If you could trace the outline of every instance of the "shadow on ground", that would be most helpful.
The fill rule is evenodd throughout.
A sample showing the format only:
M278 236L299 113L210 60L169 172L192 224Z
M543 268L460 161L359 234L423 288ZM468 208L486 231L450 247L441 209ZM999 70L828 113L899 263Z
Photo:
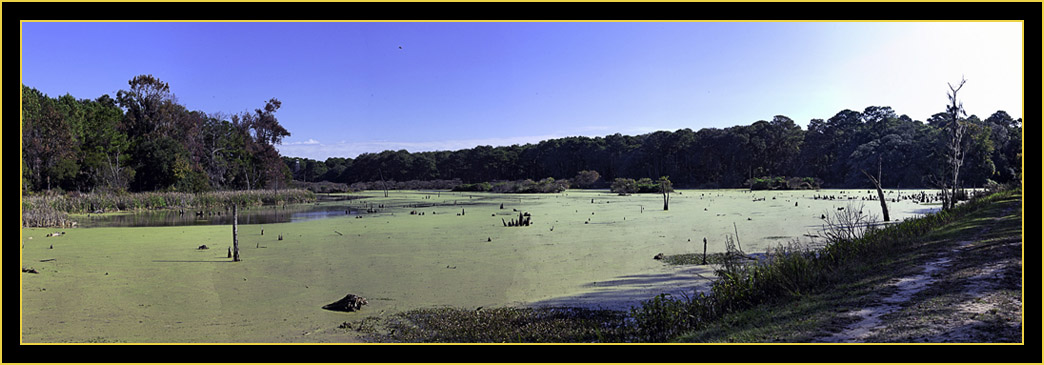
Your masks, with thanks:
M664 273L630 275L620 276L610 280L590 283L583 286L586 291L583 293L527 303L529 307L575 307L589 309L602 309L622 311L627 311L634 307L640 307L641 303L651 299L660 294L665 293L678 297L692 297L697 290L702 291L708 289L713 279L713 270L711 266L687 266L666 267Z

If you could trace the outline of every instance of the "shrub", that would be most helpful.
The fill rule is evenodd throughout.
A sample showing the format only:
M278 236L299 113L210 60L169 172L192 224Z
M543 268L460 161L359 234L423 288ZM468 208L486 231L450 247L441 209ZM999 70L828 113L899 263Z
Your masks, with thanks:
M747 179L744 183L744 186L748 186L752 190L789 190L812 189L820 189L821 180L810 177L792 177L788 178L784 176L764 176Z
M487 192L492 190L492 185L486 181L481 183L469 184L461 184L453 187L452 191L464 191L483 192Z
M589 170L584 170L577 173L577 175L573 178L571 182L578 188L590 188L595 186L596 182L600 179L600 175L597 171Z
M626 178L616 178L613 182L610 187L611 192L626 194L635 193L638 191L637 183L634 179Z
M291 182L291 186L296 189L305 189L314 193L351 193L352 191L347 184L341 183L335 183L327 181L315 182L308 182L295 180Z
M549 177L536 182L530 179L515 181L503 181L495 182L488 191L499 193L559 193L569 188L569 180L557 180Z

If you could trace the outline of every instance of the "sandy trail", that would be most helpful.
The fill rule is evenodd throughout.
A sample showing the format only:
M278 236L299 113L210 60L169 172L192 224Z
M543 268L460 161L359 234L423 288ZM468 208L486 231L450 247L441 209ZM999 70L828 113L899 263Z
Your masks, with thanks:
M933 260L925 264L919 274L894 280L889 285L897 290L894 294L884 298L875 304L847 314L860 319L839 332L818 338L813 342L873 342L890 341L939 343L944 342L983 342L983 335L975 328L983 326L982 314L1001 312L1009 299L995 293L1001 286L1002 278L1013 263L1005 261L991 261L981 265L975 265L971 270L974 274L957 275L958 270L970 270L957 267L961 260L969 260L968 255L976 255L972 251L983 247L979 241L993 228L987 225L970 240L956 242L953 248L945 251ZM932 310L928 308L917 307L915 296L937 284L944 288L953 283L956 277L957 292L949 291L949 297L943 299L951 309L944 315L932 314L928 323L920 325L902 322L913 319L909 313L892 316L887 315L911 308L914 312ZM1008 241L1004 245L1019 245L1020 241ZM1005 323L1009 326L1020 327L1019 323ZM921 314L914 313L913 317L922 318ZM946 277L947 283L939 283ZM993 334L985 338L996 338Z
M858 322L845 327L842 331L817 340L816 342L865 342L867 338L872 336L880 331L887 325L881 317L899 310L905 306L913 296L936 282L934 275L945 269L951 261L951 257L945 256L927 263L919 274L912 276L900 278L890 285L898 289L896 293L882 299L880 304L864 308L860 310L850 312L849 315L861 318Z

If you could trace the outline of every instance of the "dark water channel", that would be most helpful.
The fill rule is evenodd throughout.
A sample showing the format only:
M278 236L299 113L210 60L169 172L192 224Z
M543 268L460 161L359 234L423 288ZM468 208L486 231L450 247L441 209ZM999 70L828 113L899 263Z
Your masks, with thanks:
M201 216L197 216L195 211L187 210L183 211L174 209L123 214L95 214L74 218L80 227L144 227L167 226L212 225L231 225L233 220L231 211L227 212L223 209L212 212L206 212ZM282 206L265 206L238 210L238 224L264 224L296 222L360 214L360 207L365 214L365 207L353 206L345 202L330 202L319 204L301 204Z

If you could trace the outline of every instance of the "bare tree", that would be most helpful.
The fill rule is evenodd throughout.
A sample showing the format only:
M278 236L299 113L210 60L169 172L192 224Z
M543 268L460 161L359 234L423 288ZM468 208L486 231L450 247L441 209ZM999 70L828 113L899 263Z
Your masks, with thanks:
M865 171L866 170L861 169L862 173L867 176L874 185L877 191L878 197L882 208L883 216L883 220L886 222L890 221L889 216L888 210L884 193L882 187L881 183L882 165L882 158L878 155L878 169L876 178Z
M950 90L948 94L950 105L946 108L950 118L947 128L950 133L950 138L947 145L948 153L949 181L947 182L950 190L948 199L944 200L944 209L952 209L956 204L957 193L959 186L959 176L960 170L964 162L965 152L963 145L963 138L966 131L966 125L960 122L960 116L968 116L963 107L963 103L959 102L957 98L957 93L967 81L963 78L956 87L948 83Z
M827 245L843 241L852 241L862 236L877 225L877 217L872 214L863 214L863 204L856 206L849 203L846 207L840 208L837 211L823 214L824 220L823 230L821 234Z
M387 185L385 182L382 171L379 169L378 169L380 176L384 193L384 197L388 198L388 192Z
M667 176L662 176L659 180L660 187L660 191L663 197L664 204L663 206L663 210L667 211L669 208L670 192L673 191L671 182Z

